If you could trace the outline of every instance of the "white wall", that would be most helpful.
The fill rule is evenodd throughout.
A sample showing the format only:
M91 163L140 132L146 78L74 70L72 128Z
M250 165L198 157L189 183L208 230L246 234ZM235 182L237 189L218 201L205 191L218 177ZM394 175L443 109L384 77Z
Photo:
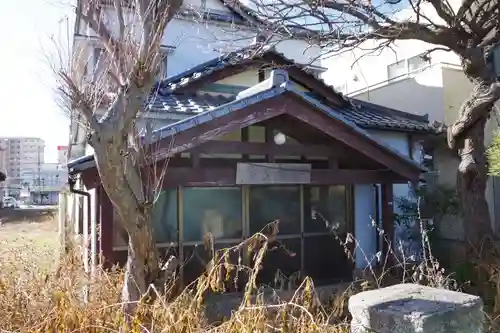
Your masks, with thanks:
M387 66L398 61L418 55L436 47L435 45L430 44L417 40L401 40L396 42L389 48L387 47L381 50L374 51L380 45L381 41L366 41L354 50L342 50L342 52L332 52L329 58L322 61L323 66L329 68L324 77L328 84L335 86L347 86L347 90L343 92L348 94L373 85L382 83L388 80L387 70ZM430 54L431 60L431 64L443 63L460 64L458 56L451 52L435 51ZM438 23L443 23L436 13L433 7L429 4L422 4L424 14L433 22ZM396 20L400 21L406 18L415 20L415 13L410 9L406 9L394 14ZM456 9L461 3L461 0L450 0L451 6ZM421 21L425 20L420 16Z
M415 73L409 77L382 85L375 86L360 93L353 93L352 97L363 100L398 110L419 115L429 115L429 121L445 121L444 98L442 70L440 65L432 66L425 70Z
M252 43L255 32L244 26L237 26L220 22L207 22L176 18L169 23L162 40L162 46L176 47L168 59L168 75L176 74L201 63L212 59L225 52L237 50ZM276 49L299 63L321 65L318 57L320 50L314 47L310 47L307 42L296 40L284 40L277 43ZM93 56L87 46L95 47L99 44L93 31L81 21L78 33L85 36L92 36L93 39L78 37L79 50L78 55L81 61L93 63ZM109 28L113 35L117 35L118 31L114 9L110 8L105 11L104 22ZM130 34L139 39L141 34L137 19L130 13L125 19ZM206 9L229 13L229 10L216 0L208 0L206 4ZM200 8L201 0L188 0L183 6L199 12L204 10Z

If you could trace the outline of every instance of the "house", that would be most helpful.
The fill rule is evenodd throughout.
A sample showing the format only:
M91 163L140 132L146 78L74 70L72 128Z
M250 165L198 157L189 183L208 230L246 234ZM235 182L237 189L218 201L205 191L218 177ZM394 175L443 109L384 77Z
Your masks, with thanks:
M298 272L312 276L318 284L352 279L354 272L376 262L377 253L388 253L388 247L377 230L377 225L389 235L393 232L394 196L408 195L409 183L418 182L422 173L420 140L435 133L425 116L414 115L362 101L343 97L302 66L272 48L254 52L251 46L192 68L160 82L145 107L148 112L157 113L163 124L154 131L159 160L169 159L161 195L155 205L154 234L159 248L168 253L174 252L184 264L180 272L185 281L194 280L203 270L208 258L204 245L204 234L209 230L215 238L215 249L235 245L275 220L279 220L279 232L274 243L283 245L285 249L269 251L259 281L271 283L278 272L288 278ZM92 154L70 161L68 165L73 191L83 199L82 210L74 213L83 215L79 229L84 235L86 255L92 264L98 263L98 254L102 253L109 263L124 263L127 254L126 235L117 222L112 206L101 185ZM344 240L347 234L353 234L359 243L347 243L348 248L355 251L355 266L347 257L335 234Z
M418 115L427 114L431 122L436 121L450 126L458 119L462 105L472 92L472 85L462 71L460 59L455 53L438 50L426 54L431 50L437 49L435 45L416 40L400 40L391 47L372 54L372 50L377 49L378 41L369 41L355 50L330 57L321 64L330 69L323 75L323 79L347 96ZM433 179L439 184L455 188L459 161L456 152L449 150L445 138L436 143L433 150ZM445 247L450 247L465 239L465 232L460 218L456 216L447 216L437 225ZM486 193L493 230L500 232L500 186L499 177L489 176ZM489 145L494 134L498 129L498 116L493 115L487 123L485 135L485 146ZM424 10L423 15L439 23L436 12L429 3L421 7L429 10ZM461 5L462 1L449 1L453 9Z

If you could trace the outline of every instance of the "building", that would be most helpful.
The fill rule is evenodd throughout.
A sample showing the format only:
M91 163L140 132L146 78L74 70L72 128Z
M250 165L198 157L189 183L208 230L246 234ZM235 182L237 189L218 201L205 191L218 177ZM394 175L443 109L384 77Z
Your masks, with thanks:
M58 156L58 164L63 165L67 165L68 159L68 146L57 146Z
M277 239L298 255L290 259L283 253L271 255L260 281L271 282L278 268L286 277L298 272L313 276L319 284L352 279L353 267L322 218L314 216L323 216L332 225L337 225L340 238L352 232L361 244L356 250L356 269L363 269L374 262L377 251L387 250L372 222L372 218L390 233L393 228L393 196L408 195L408 182L418 182L421 173L419 140L434 133L426 117L413 115L360 101L345 99L302 67L271 49L259 55L256 63L237 56L226 63L222 62L216 67L200 65L163 82L159 93L147 107L148 111L160 113L171 122L155 131L159 141L155 146L170 147L172 156L169 161L167 174L155 217L155 235L159 247L182 253L180 261L189 260L181 272L187 283L203 270L203 264L195 258L204 258L203 233L209 229L216 238L216 248L237 243L263 228L268 223L279 219L281 224ZM92 155L69 162L70 175L77 184L74 188L84 188L90 194L90 204L83 203L82 211L92 215L81 225L84 239L90 238L88 253L91 262L97 262L100 250L111 263L123 263L126 258L126 236L113 215L113 208L101 185ZM259 69L263 61L288 70L263 71ZM213 91L222 84L240 91L236 93ZM173 132L177 133L172 148L169 144ZM317 259L328 252L329 261Z
M346 95L351 97L418 115L427 115L430 121L435 121L450 125L458 119L462 105L472 92L472 85L462 71L459 58L455 53L437 50L427 54L437 46L414 40L397 41L393 47L384 49L371 56L370 52L378 46L377 41L369 41L363 44L361 48L328 58L321 64L329 69L323 76L324 80ZM444 139L433 149L433 177L440 184L454 188L456 183L459 160L455 153L448 149ZM498 177L489 177L486 193L493 230L500 231L500 185ZM443 240L451 239L450 246L465 238L463 226L458 216L446 216L438 226ZM485 143L487 147L498 128L498 115L493 115L488 122L485 135ZM435 12L428 3L429 10L423 13L438 22ZM452 6L460 5L462 1L450 1Z
M323 67L310 65L310 56L302 54L306 48L304 42L288 41L262 49L253 46L255 33L248 29L242 17L223 1L212 0L199 3L184 3L203 12L207 21L202 25L193 24L186 8L168 27L164 42L168 65L166 71L168 78L160 81L158 95L152 96L145 107L142 126L150 120L158 134L167 135L160 142L168 142L168 134L173 128L192 138L198 126L210 117L218 120L200 126L217 130L216 124L229 126L220 135L198 142L191 151L180 151L170 161L165 190L156 206L164 212L155 214L155 231L159 247L163 249L173 241L183 260L196 248L203 251L200 233L201 221L207 220L207 229L218 237L216 247L235 243L257 231L251 220L269 220L271 215L290 214L290 230L282 232L279 238L298 251L294 262L279 256L288 266L286 273L294 271L310 272L320 279L351 279L353 271L341 248L331 242L331 231L312 226L317 206L321 207L325 216L339 224L341 236L352 231L362 246L356 249L356 269L362 269L373 263L376 253L385 248L372 223L372 219L390 232L392 228L393 200L394 196L407 196L409 191L408 181L419 182L422 151L418 141L435 133L428 123L428 118L356 100L345 99L320 79ZM85 132L73 121L70 154L70 190L79 192L71 195L69 215L74 217L76 232L83 234L85 259L96 265L102 253L110 262L122 262L126 256L125 243L111 205L99 181L91 149L85 145ZM75 42L81 55L87 50L87 68L99 70L95 48L100 47L87 29L84 35L77 18ZM234 37L226 32L230 28L249 35L244 44L240 38L233 43L210 42L209 37L219 34ZM266 175L273 180L251 179L249 173L260 174L253 167L260 162L266 170L279 169L274 175ZM182 272L188 281L199 273L201 253ZM179 212L190 204L207 201L203 212L193 210L188 222L188 211ZM275 214L267 208L256 209L254 205L275 201L282 211ZM311 262L328 252L332 261L323 268ZM228 123L229 118L244 114L256 120L250 122ZM272 136L286 140L284 145L272 144ZM200 163L201 174L191 169L192 163ZM172 43L181 34L183 39L177 46ZM222 47L230 45L230 52L222 53ZM225 221L229 218L232 222L225 231ZM264 104L276 112L267 113ZM283 71L271 71L276 67L287 69ZM252 218L251 212L262 214ZM273 268L265 274L272 276ZM203 34L208 26L210 34ZM178 233L182 228L187 234ZM209 199L214 201L212 208Z
M32 204L47 205L54 205L58 203L58 197L61 190L67 182L67 166L57 163L43 163L39 169L28 168L21 170L21 177L23 181L21 196L25 201Z
M19 197L23 182L23 178L21 176L22 170L29 169L38 169L44 162L44 154L45 144L43 140L39 138L25 137L5 137L0 138L1 144L0 163L2 168L5 168L7 179L4 185L5 193L12 196Z

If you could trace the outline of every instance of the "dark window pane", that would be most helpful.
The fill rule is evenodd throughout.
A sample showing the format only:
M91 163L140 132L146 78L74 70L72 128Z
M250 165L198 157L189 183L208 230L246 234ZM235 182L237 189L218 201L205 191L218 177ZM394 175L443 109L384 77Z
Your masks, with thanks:
M214 239L231 238L242 238L242 197L240 188L185 188L183 191L183 241L203 241L204 235L209 232L213 235Z
M258 274L257 283L259 284L263 284L278 288L283 287L288 287L288 283L290 282L295 285L298 280L301 266L301 256L300 252L301 246L301 241L299 237L295 239L278 240L270 243L267 251L263 260L262 267ZM252 267L256 263L252 262Z
M304 263L305 275L312 277L316 285L321 284L327 284L336 282L349 280L352 276L352 261L347 256L342 245L331 235L325 235L323 236L317 236L305 237L304 242Z
M207 249L205 245L200 245L196 246L184 246L184 283L187 285L194 281L207 270L207 266L213 258L213 253ZM223 263L219 268L221 273L222 283L226 291L240 291L244 289L245 283L247 280L246 275L246 271L234 269L231 267L229 271L227 271ZM226 258L218 262L227 263L231 265L237 265L240 259L241 251L229 251ZM238 244L215 244L214 249L216 251L236 246ZM222 251L218 251L219 259L222 254Z
M305 207L304 232L326 232L335 227L335 232L340 233L345 233L347 224L346 203L346 193L345 186L341 185L335 186L308 186L304 187L304 203Z
M279 221L279 234L296 234L300 233L300 216L301 212L300 207L300 186L260 186L250 188L249 210L250 226L250 232L253 234L260 231L270 223L275 221Z
M153 220L152 218L154 236L157 243L174 242L178 241L177 200L177 189L169 189L160 193L154 205L153 216Z

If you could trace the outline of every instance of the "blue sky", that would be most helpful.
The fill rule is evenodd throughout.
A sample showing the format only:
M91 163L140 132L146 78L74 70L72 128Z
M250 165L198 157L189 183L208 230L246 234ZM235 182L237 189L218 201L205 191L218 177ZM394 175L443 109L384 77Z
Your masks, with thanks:
M46 160L53 161L57 158L56 145L67 145L69 124L68 117L58 107L54 97L55 77L50 67L50 62L56 61L57 57L53 57L56 52L56 47L52 39L60 40L67 44L67 28L69 24L70 34L73 30L72 19L73 11L69 0L19 0L2 2L2 9L0 13L0 28L3 32L0 56L0 95L1 105L0 136L23 136L40 137L46 141Z

